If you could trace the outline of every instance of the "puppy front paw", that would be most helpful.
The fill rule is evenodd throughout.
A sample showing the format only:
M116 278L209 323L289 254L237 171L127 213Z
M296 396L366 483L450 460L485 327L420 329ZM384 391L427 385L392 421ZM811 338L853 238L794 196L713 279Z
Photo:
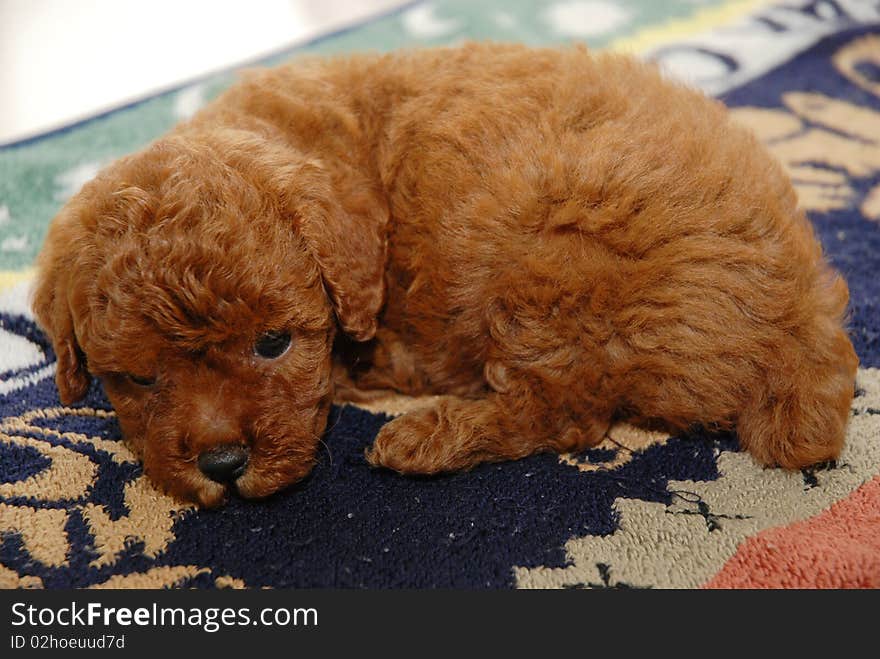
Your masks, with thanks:
M371 448L366 449L365 454L367 461L375 467L385 467L404 474L433 474L457 468L450 464L450 455L443 448L444 440L443 425L437 410L432 408L410 412L387 423L380 430Z

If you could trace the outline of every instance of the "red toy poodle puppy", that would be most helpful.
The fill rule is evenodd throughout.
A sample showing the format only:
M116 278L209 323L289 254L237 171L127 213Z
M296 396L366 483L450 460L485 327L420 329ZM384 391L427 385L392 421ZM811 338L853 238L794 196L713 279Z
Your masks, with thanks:
M232 489L245 497L263 497L305 476L313 466L334 391L380 390L440 395L433 406L400 416L381 428L367 460L412 475L462 470L484 461L515 459L540 451L576 451L598 443L617 418L679 430L696 425L737 431L741 446L763 464L794 468L837 457L843 443L858 362L844 326L848 287L828 264L782 168L747 130L731 122L722 104L662 78L653 67L619 55L497 45L308 61L250 73L212 104L144 150L111 164L66 205L52 224L41 258L34 307L57 352L57 386L66 405L85 395L92 375L101 378L128 441L142 457L147 475L174 494L212 507Z

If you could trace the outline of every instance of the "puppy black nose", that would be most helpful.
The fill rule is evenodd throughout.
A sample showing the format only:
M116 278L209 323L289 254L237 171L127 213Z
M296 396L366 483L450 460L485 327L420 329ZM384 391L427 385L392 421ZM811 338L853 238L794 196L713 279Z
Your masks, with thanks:
M199 469L210 479L220 483L226 483L234 481L244 473L247 464L249 452L247 447L242 445L224 445L203 453L198 458Z

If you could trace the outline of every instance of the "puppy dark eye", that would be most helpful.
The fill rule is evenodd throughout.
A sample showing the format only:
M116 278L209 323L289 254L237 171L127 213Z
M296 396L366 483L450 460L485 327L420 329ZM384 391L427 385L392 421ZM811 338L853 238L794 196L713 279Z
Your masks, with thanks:
M156 381L155 378L144 377L131 374L127 374L126 376L128 380L137 385L143 387L148 387L154 385Z
M254 350L257 355L266 359L276 359L285 353L289 347L291 342L291 337L288 332L280 331L270 331L260 336L257 340L254 346Z

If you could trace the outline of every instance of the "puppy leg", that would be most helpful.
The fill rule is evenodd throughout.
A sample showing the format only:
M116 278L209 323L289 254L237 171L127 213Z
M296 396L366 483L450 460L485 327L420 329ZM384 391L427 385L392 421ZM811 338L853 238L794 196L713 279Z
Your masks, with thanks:
M347 369L342 364L334 363L332 370L332 377L334 393L333 398L334 403L340 404L345 403L371 403L397 393L392 389L363 388L351 376Z
M576 415L570 410L549 405L538 397L492 393L481 399L468 399L451 396L443 396L431 407L406 414L388 423L381 429L366 458L372 465L388 467L402 473L415 474L430 474L467 469L480 463L521 458L534 453L546 451L574 451L599 443L603 438L610 424L610 415L593 415L582 409Z
M486 319L490 337L486 337L481 385L465 395L442 396L431 407L411 412L384 425L367 457L372 464L385 466L406 473L429 474L470 468L481 462L516 459L542 451L575 451L601 442L611 422L617 399L607 390L607 369L604 345L607 341L605 324L580 310L580 296L568 295L557 286L512 286L489 306Z
M842 449L853 396L857 359L850 342L843 330L839 329L825 339L816 341L809 352L800 354L801 368L792 374L781 371L769 375L766 388L743 411L738 421L737 432L741 444L762 464L796 469L820 462L836 459Z
M826 267L811 293L800 301L801 310L809 313L809 318L777 345L777 368L768 371L764 385L744 408L738 420L737 431L741 445L763 464L791 468L800 468L814 463L836 459L842 449L853 396L858 359L845 330L843 320L848 298L848 290L842 278Z

